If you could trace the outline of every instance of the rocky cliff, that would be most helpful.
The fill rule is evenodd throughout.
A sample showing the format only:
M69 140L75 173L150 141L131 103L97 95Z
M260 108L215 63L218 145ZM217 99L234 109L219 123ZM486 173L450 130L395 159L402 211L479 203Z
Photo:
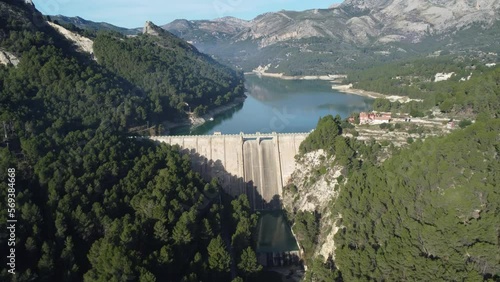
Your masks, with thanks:
M354 16L346 22L347 27L352 30L362 27L366 28L369 27L374 29L376 38L381 41L406 40L417 42L429 35L449 32L468 27L474 23L480 22L490 27L494 21L498 20L499 15L500 1L496 0L455 0L451 1L437 0L418 0L414 1L394 0L380 0L376 1L356 0L347 0L337 9L346 10L352 10L354 14L359 13L359 16Z
M330 257L335 258L335 253L334 236L338 229L336 222L339 216L331 213L331 204L337 197L339 192L337 179L341 175L342 167L337 165L329 169L329 164L334 163L334 157L327 158L327 155L322 149L302 156L291 179L291 183L284 189L283 200L284 207L288 212L293 213L300 211L304 211L313 212L320 215L319 226L319 231L316 248L313 256L322 255L324 259Z
M48 24L67 39L72 42L79 51L84 52L89 54L93 54L93 41L90 39L73 32L57 24L51 22L47 22Z
M152 23L153 22L147 21L143 29L143 34L147 34L156 36L160 35L162 31L161 30L158 26L157 26Z
M382 42L393 41L404 41L417 42L429 35L447 32L467 27L476 22L480 22L490 27L499 17L500 0L418 0L414 1L398 0L347 0L340 5L334 6L328 9L316 9L299 12L289 11L282 11L260 15L251 21L245 21L232 18L225 18L212 21L189 21L178 20L164 26L169 31L182 33L187 40L200 41L213 36L206 36L202 33L222 34L234 41L240 41L249 39L258 41L260 48L288 40L315 37L331 38L359 44L367 44L373 40Z

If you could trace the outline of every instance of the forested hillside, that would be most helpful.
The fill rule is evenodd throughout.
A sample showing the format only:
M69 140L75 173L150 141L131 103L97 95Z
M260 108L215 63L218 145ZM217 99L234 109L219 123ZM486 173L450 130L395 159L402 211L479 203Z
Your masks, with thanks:
M3 231L0 240L1 264L0 281L226 281L237 275L246 277L258 270L253 250L251 233L256 222L246 198L231 199L221 191L216 182L206 183L190 169L190 160L178 154L178 148L155 144L145 140L130 138L125 133L129 127L145 123L153 109L147 94L127 80L110 72L87 57L74 51L70 43L44 23L40 14L24 1L0 2L0 47L19 56L21 60L17 67L0 65L0 123L4 129L0 143L0 206L4 213L0 220L0 229L7 230L8 191L15 187L15 209L8 218L15 219L15 246L8 244L9 234ZM15 276L9 273L8 258L11 248L15 248Z
M476 61L448 56L439 58L412 60L380 66L350 74L348 80L357 88L407 96L424 101L403 104L382 99L375 100L374 108L381 111L408 112L414 116L425 114L435 106L448 115L467 115L477 120L474 124L460 123L460 129L447 136L430 138L416 142L406 149L399 149L372 141L361 141L341 135L350 125L338 117L323 117L318 123L317 127L300 146L300 153L304 154L322 149L326 154L317 172L313 172L304 185L313 185L315 179L333 169L342 172L337 179L338 184L330 188L339 192L331 201L328 212L293 212L291 217L295 220L294 230L306 252L309 268L305 281L397 281L404 280L427 281L500 281L500 275L500 173L500 68L485 66ZM320 236L328 236L321 229L333 230L333 226L339 229L333 240L335 244L334 257L313 257L320 245ZM433 82L437 72L453 72L457 74L446 81ZM289 188L293 198L309 188L293 186Z
M498 281L500 277L500 234L498 228L500 224L500 140L500 120L483 120L465 129L444 137L418 142L387 160L381 167L367 166L351 174L332 209L342 216L341 227L335 238L337 247L336 262L345 281L364 280L392 280L408 279L420 281Z
M304 154L321 149L327 153L316 174L312 174L304 185L311 185L316 177L332 169L337 169L342 173L336 180L340 184L330 188L340 192L332 200L327 217L319 213L295 212L295 230L306 249L306 258L310 258L318 246L321 231L317 226L335 226L339 228L334 238L335 246L334 257L310 259L306 281L334 281L394 281L405 280L428 281L500 281L500 185L500 119L499 89L500 75L499 68L476 67L470 80L461 81L459 76L448 81L416 83L410 97L423 98L425 102L412 104L406 109L427 111L434 106L439 106L441 111L459 113L469 112L477 118L474 125L463 124L464 129L459 129L447 136L428 138L424 141L418 141L403 150L389 146L385 149L374 141L360 141L340 135L343 131L351 126L337 117L325 117L320 120L316 128L301 145L300 152ZM398 70L394 65L375 68L369 71L358 73L366 85L377 82L369 77L385 82L390 81L392 76L406 74L405 66L411 68L411 74L420 68L422 77L435 71L432 67L444 63L439 60L427 66L419 62L407 63ZM374 105L382 110L404 110L408 105L377 100ZM293 198L303 188L295 186L290 188ZM396 89L403 87L412 88L408 85L391 85Z
M102 22L94 22L86 20L80 17L68 17L61 15L49 15L51 21L55 21L59 24L64 26L70 30L76 30L80 29L82 31L86 30L90 33L95 33L100 30L107 30L112 31L119 32L126 35L136 35L140 33L141 29L139 28L133 29L129 29L116 26L108 23Z
M377 100L374 104L375 109L381 111L396 111L409 112L413 110L424 112L435 106L439 107L442 112L455 114L468 113L475 115L480 113L500 117L500 67L486 67L484 63L468 58L449 56L434 58L426 58L414 60L409 60L373 67L365 70L349 73L347 83L353 83L353 87L366 90L378 92L383 94L408 96L413 99L423 99L422 103L415 102L404 104L397 102L391 103L387 100ZM435 82L436 73L454 73L449 80Z
M406 149L392 151L392 156L381 164L378 157L382 151L379 143L363 142L337 135L341 130L341 120L330 116L320 120L318 127L301 145L301 153L322 149L336 158L325 158L318 176L332 168L341 168L341 175L336 179L340 185L330 188L339 191L338 197L332 199L327 216L318 212L293 211L291 217L294 221L294 231L305 251L308 264L307 281L397 281L404 280L427 281L498 281L500 277L500 234L498 228L500 224L500 120L487 118L478 120L475 124L446 136L416 142ZM334 258L313 257L315 250L318 246L321 230L317 227L327 228L334 223L339 229L334 238L335 245ZM292 197L307 187L288 187L293 191ZM317 175L312 174L304 185L311 185ZM331 139L328 135L337 136Z
M155 30L156 35L144 34L129 38L118 33L100 32L94 42L95 55L99 63L142 88L151 100L151 107L158 118L173 117L178 116L186 107L186 102L196 114L203 114L208 108L222 105L231 101L235 98L243 96L243 77L241 73L237 73L229 68L218 63L206 55L198 52L196 48L171 34L149 23L147 27Z

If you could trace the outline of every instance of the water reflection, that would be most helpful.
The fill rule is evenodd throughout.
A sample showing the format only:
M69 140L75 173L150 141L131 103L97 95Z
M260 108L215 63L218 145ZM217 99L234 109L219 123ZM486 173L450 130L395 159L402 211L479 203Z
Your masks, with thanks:
M308 132L315 127L319 118L328 114L339 115L344 118L353 112L358 112L371 109L372 103L371 99L354 95L340 93L331 89L331 83L323 81L289 81L271 78L260 78L256 76L246 76L247 99L244 104L230 110L215 117L214 120L196 128L183 127L172 130L172 134L213 134L216 130L226 134L237 134L241 132L251 133L256 132Z

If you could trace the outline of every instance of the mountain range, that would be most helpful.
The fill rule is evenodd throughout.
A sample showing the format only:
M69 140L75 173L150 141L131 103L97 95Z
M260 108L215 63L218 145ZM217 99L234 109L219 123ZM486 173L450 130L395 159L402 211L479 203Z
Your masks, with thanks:
M207 39L202 36L196 36L195 31L203 31L211 34L218 39L229 38L235 42L250 39L258 42L259 47L264 47L288 40L316 37L336 39L357 44L367 44L377 42L383 43L396 41L411 42L415 43L430 35L451 32L467 27L476 22L480 22L489 27L498 19L498 11L500 7L500 0L484 1L479 0L469 1L465 0L445 1L421 0L414 1L390 0L367 1L363 0L347 0L341 4L327 9L317 9L300 12L284 11L263 14L250 21L239 20L232 18L224 18L211 21L194 21L178 20L163 26L165 29L181 33L191 40L196 43L202 43Z
M269 65L268 72L281 72L289 74L339 73L349 69L358 68L375 63L416 55L427 54L444 49L454 52L470 51L475 52L497 52L498 36L481 37L479 33L498 30L500 0L418 0L414 1L392 0L347 0L338 5L334 5L327 9L317 9L302 11L281 11L262 14L249 21L228 17L212 20L199 20L193 21L178 19L161 27L193 44L201 50L247 71L257 67ZM455 44L459 40L476 41L476 34L481 40L471 46ZM65 21L80 25L76 19L65 18Z

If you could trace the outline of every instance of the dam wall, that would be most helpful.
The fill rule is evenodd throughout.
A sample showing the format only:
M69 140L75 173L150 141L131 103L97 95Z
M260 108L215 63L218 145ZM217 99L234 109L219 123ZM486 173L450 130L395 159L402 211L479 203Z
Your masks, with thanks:
M227 193L235 197L242 194L247 194L252 207L257 210L281 208L281 198L283 187L287 185L295 168L295 156L299 151L299 146L309 133L277 134L279 133L265 134L258 133L254 134L224 135L217 134L212 135L190 136L163 136L149 137L154 141L166 143L172 145L178 145L182 153L190 155L193 170L200 173L208 182L213 178L217 178L220 184Z

